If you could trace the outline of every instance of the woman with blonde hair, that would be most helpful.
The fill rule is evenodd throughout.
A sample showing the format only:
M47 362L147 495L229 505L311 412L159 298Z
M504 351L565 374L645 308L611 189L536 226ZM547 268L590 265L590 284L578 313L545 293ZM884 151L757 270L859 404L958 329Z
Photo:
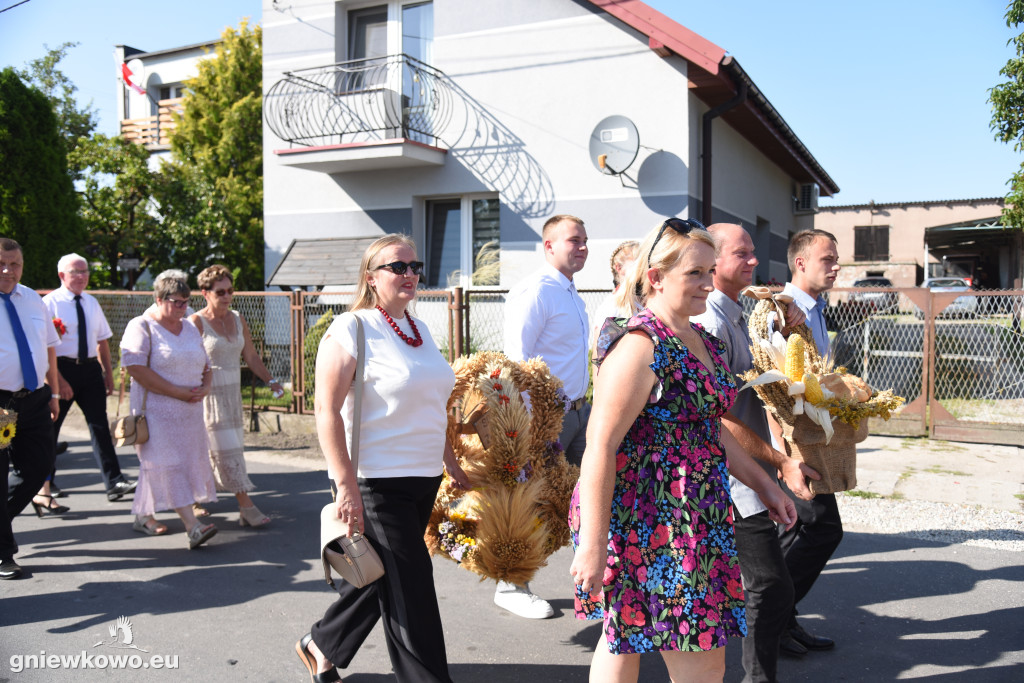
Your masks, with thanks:
M619 244L613 251L610 258L610 263L613 285L613 292L603 300L592 319L591 336L592 351L596 346L596 342L600 331L607 319L611 317L628 317L628 310L623 310L618 303L618 298L621 292L622 282L627 272L633 268L638 253L639 243L634 240L628 240Z
M200 523L193 511L193 503L215 501L216 491L208 454L208 441L201 404L211 388L211 372L200 334L193 324L184 318L191 292L185 278L161 274L154 287L155 311L132 319L126 326L120 345L120 362L132 379L130 401L132 414L145 414L149 431L149 441L135 445L141 467L131 512L136 515L133 530L149 535L163 535L168 528L152 516L156 511L174 509L186 526L189 548L197 548L218 532L214 525Z
M570 569L576 588L577 617L604 620L604 644L598 643L591 666L590 681L637 681L641 653L660 652L674 681L722 681L725 666L724 647L729 637L746 635L742 583L734 544L729 471L757 491L775 520L790 525L795 516L792 503L721 427L720 419L736 397L737 387L723 359L724 345L689 319L705 310L716 259L715 243L698 221L670 218L646 237L639 249L639 260L624 280L619 303L634 312L631 318L610 319L602 330L594 362L599 365L587 442L569 519L576 553Z
M469 486L446 437L446 404L456 378L423 323L407 310L415 298L423 264L416 259L415 243L404 235L390 234L373 242L363 255L355 300L349 311L334 320L321 341L316 359L315 408L318 435L336 493L337 517L353 531L363 532L380 556L386 571L381 579L360 589L340 580L336 584L340 597L295 647L313 682L340 680L335 666L346 667L377 622L381 618L394 672L399 681L450 681L430 558L423 537L444 471L463 487ZM364 373L357 472L350 459L353 420L356 410L352 389L358 362ZM361 353L358 348L357 330L361 324L365 339Z
M213 376L211 392L204 401L204 417L210 440L210 456L219 489L234 494L239 504L239 522L241 526L262 527L272 521L255 506L248 493L255 488L248 476L244 456L244 435L241 390L241 371L240 358L244 359L251 371L277 393L283 393L283 388L267 369L253 343L249 327L244 317L231 307L234 292L232 275L224 265L213 265L203 270L196 280L208 305L188 318L201 333L204 346L210 359Z

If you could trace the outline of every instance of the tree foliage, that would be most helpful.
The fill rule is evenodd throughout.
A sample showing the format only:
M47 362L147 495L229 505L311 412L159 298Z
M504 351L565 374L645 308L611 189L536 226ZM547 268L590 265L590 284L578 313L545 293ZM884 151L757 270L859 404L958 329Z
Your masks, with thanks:
M22 282L31 287L56 286L56 254L63 254L80 247L85 234L77 214L77 200L71 178L67 171L65 147L59 132L57 119L45 95L27 85L12 68L6 68L0 74L0 235L17 240L23 248L24 266Z
M1016 56L1008 61L999 73L1008 80L990 89L990 99L992 106L991 128L999 141L1012 144L1015 151L1024 153L1024 31L1008 41L1015 46ZM1006 197L1006 205L1003 212L1003 225L1024 230L1024 162L1008 182L1010 189ZM1007 9L1006 22L1008 27L1016 29L1024 22L1024 0L1013 0Z
M186 83L188 90L183 103L183 112L171 137L173 160L161 171L163 180L158 201L165 219L164 228L176 248L171 265L196 271L208 265L219 262L238 270L235 288L262 288L264 253L263 229L262 106L262 32L260 27L250 28L244 20L238 29L226 28L214 57L199 62L197 76Z
M27 68L17 73L21 79L41 92L49 101L57 119L58 131L65 145L65 153L70 154L78 144L79 140L92 134L97 125L97 114L90 103L83 108L79 106L75 98L76 87L58 67L59 63L66 57L69 49L76 47L79 43L65 42L56 49L48 49L45 56L29 62Z
M142 270L156 260L153 255L154 247L164 248L165 241L160 234L158 221L151 211L151 197L154 191L154 178L148 166L149 151L123 138L97 135L79 140L77 148L70 155L69 166L81 175L82 199L81 215L90 236L88 254L102 263L102 267L94 269L93 284L97 286L130 287L133 283L118 274L117 263L120 256L140 258Z

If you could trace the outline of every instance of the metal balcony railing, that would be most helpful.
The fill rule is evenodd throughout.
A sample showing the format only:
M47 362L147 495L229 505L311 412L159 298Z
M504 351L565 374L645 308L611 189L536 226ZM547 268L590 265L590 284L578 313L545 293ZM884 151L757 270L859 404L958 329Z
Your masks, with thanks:
M404 138L439 147L443 145L441 136L451 119L457 95L448 78L444 73L409 56L402 54L344 62L332 65L288 72L268 90L264 99L264 117L269 127L279 138L300 146L321 146L399 138Z

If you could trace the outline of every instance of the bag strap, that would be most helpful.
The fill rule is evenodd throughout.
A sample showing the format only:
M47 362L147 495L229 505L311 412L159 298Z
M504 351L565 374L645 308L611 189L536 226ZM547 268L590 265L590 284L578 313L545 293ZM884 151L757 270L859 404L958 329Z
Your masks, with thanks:
M126 369L123 365L120 370L121 380L117 405L115 420L119 418L122 404L124 397L128 374ZM151 331L148 322L144 320L144 324L148 338L150 342L150 347L147 356L146 368L150 367L151 349L152 340ZM141 410L144 415L145 409L148 398L148 389L144 388L144 396Z
M356 332L357 348L356 367L353 394L354 407L352 433L352 442L349 453L354 472L358 472L358 464L361 418L361 409L364 383L365 341L364 331L362 322L358 315L354 314L356 321Z

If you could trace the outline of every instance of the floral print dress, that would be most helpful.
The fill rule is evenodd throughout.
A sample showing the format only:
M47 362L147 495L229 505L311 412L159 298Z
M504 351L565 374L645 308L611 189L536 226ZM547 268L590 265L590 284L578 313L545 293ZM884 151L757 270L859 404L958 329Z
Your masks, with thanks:
M732 405L737 393L735 381L724 361L725 344L694 324L715 364L709 371L651 311L645 309L630 319L609 319L600 336L595 362L599 364L623 335L637 329L650 335L655 345L651 368L659 380L648 402L625 436L616 455L616 479L613 494L603 600L593 601L577 589L576 616L582 619L604 619L604 630L611 654L708 650L726 645L727 638L746 635L746 619L739 563L736 555L728 467L720 436L720 417ZM569 523L576 549L580 524L578 483L570 507Z

